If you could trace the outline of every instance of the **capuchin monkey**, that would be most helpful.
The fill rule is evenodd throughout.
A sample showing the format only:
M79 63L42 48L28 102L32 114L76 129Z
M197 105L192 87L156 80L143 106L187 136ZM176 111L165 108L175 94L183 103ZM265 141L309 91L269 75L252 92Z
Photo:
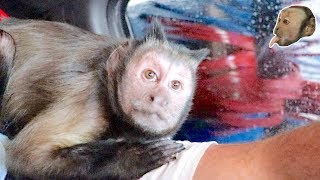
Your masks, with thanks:
M315 32L316 24L315 17L311 10L308 7L304 6L300 6L294 5L296 6L290 6L285 8L279 13L276 25L274 28L274 37L270 40L269 45L271 49L276 42L279 46L287 46L292 44L296 42L301 38L303 37L310 36Z
M7 77L5 90L2 101L1 120L3 124L2 130L11 139L6 147L7 153L7 166L10 173L14 178L49 179L127 179L138 178L147 172L173 160L177 152L181 151L184 147L180 144L168 139L173 136L185 120L191 107L196 83L197 66L209 53L207 49L195 50L190 50L182 46L167 41L160 26L154 25L151 32L142 40L132 40L126 39L120 40L97 35L63 23L28 20L19 20L11 18L1 22L0 28L8 33L2 33L1 40L1 66L4 73ZM10 35L14 38L16 51L13 59L14 45Z

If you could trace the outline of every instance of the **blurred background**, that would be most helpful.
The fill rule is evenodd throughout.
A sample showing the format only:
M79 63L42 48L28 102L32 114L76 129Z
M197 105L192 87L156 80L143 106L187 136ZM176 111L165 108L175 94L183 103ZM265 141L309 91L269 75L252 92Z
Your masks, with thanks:
M320 15L320 0L314 0L204 0L200 1L186 0L75 0L71 1L55 0L2 0L0 4L0 19L9 16L20 18L42 19L69 23L99 34L117 37L142 38L150 26L150 22L157 18L165 28L169 40L182 44L192 49L207 48L211 50L210 57L201 63L198 70L199 78L192 112L186 123L174 138L179 140L200 141L216 141L220 143L240 143L254 141L265 138L303 126L313 121L320 121L320 84L320 28L316 27L316 32L310 37L304 38L290 47L282 48L275 46L270 50L268 46L279 11L284 7L294 4L307 5L314 13L319 25Z

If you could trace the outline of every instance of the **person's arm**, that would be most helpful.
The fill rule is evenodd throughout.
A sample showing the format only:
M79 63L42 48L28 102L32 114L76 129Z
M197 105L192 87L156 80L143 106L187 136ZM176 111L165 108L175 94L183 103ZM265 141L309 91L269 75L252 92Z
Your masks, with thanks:
M288 133L272 137L265 140L252 143L245 144L213 145L209 147L200 161L192 180L206 179L210 178L219 179L291 179L320 179L320 123L313 123L312 125L305 127L299 128Z

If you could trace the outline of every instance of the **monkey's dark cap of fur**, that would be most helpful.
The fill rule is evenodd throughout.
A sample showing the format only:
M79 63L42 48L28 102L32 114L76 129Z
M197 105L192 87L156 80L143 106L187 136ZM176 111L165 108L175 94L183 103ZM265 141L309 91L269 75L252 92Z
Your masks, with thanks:
M164 28L161 23L159 19L156 18L152 21L151 26L151 27L147 33L145 37L145 41L147 41L149 39L155 39L160 40L167 41L165 33Z

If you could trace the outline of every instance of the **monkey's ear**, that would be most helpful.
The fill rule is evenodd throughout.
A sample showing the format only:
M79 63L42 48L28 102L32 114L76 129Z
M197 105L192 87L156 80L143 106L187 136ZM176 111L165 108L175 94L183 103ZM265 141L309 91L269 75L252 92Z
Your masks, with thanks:
M2 57L13 58L15 50L15 44L13 39L11 35L8 33L0 29L0 55L4 56Z
M209 55L210 51L209 49L205 48L197 50L192 50L190 53L190 57L196 62L195 65L196 66L197 66Z
M304 36L311 36L315 31L316 26L315 22L315 18L310 18L307 23L306 27L304 29Z
M106 66L107 72L109 76L113 76L119 66L124 60L124 59L127 54L127 53L130 49L130 41L126 41L126 42L121 43L110 55L107 61Z
M150 39L154 39L162 41L166 41L167 40L165 34L163 27L161 24L161 23L158 19L154 19L151 25L151 28L147 33L144 39L146 41Z
M0 75L1 76L5 74L10 70L12 65L12 61L14 57L15 51L15 44L13 39L11 35L8 33L0 29L0 72L1 70Z

